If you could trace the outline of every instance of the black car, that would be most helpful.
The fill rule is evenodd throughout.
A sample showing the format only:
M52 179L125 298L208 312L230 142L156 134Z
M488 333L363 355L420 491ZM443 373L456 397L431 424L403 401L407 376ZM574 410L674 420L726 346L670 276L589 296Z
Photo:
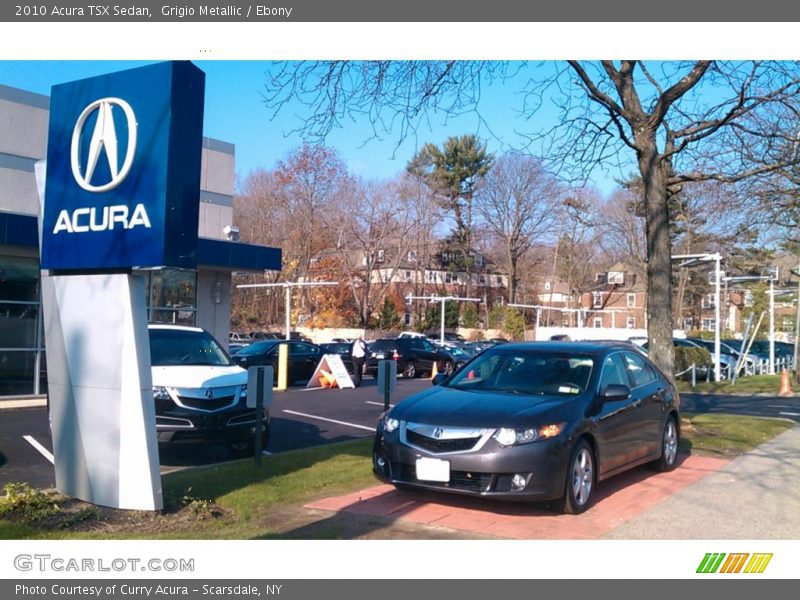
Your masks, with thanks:
M454 369L454 362L452 357L446 350L438 348L427 339L419 337L406 337L402 338L386 338L377 340L369 347L370 353L365 362L365 371L369 376L377 377L378 364L379 360L394 359L397 363L397 372L406 378L418 377L425 373L431 373L435 363L440 373L451 373Z
M353 372L352 351L353 343L343 342L332 342L319 344L322 354L336 354L340 356L346 368L351 375Z
M379 478L399 486L510 499L554 501L567 513L581 513L590 506L597 482L646 462L662 472L676 467L679 436L679 396L674 386L645 356L625 345L567 342L499 345L480 354L449 378L435 378L435 387L405 399L381 417L374 442L373 467Z
M274 370L274 378L277 383L278 371L278 360L279 346L288 345L288 364L287 385L291 385L296 382L310 380L322 356L321 348L313 344L299 341L273 340L265 340L256 342L239 351L231 358L240 366L246 369L251 366L271 365Z

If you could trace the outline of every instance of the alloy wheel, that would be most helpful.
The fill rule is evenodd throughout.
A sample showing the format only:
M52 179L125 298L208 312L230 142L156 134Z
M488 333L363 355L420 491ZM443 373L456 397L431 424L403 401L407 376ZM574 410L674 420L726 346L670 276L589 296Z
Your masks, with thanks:
M663 448L664 460L667 465L671 465L676 461L678 446L678 439L677 430L674 419L670 418L667 422L664 431Z
M593 461L591 453L588 448L581 448L575 458L572 470L572 490L573 496L577 505L582 506L587 503L591 495L594 480L593 471Z

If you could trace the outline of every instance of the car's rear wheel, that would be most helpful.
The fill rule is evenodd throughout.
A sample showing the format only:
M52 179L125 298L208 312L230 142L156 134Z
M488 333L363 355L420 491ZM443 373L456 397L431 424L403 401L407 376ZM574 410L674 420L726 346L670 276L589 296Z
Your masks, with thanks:
M596 472L594 456L590 445L585 439L581 439L573 448L567 470L565 493L559 504L559 508L568 514L579 514L588 509L592 502L596 478Z
M649 464L655 471L665 472L673 470L677 465L677 459L679 440L679 433L676 418L671 414L667 419L663 430L661 444L661 457Z
M408 361L405 366L403 370L403 377L408 379L413 378L417 375L416 365L415 365L414 361Z

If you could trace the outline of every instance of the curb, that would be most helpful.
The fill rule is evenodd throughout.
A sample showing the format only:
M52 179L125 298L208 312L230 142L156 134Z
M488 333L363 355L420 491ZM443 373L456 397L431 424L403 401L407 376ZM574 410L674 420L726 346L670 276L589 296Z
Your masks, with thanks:
M47 399L45 395L41 397L25 398L2 400L0 400L0 411L4 410L34 408L37 407L43 407L47 406Z

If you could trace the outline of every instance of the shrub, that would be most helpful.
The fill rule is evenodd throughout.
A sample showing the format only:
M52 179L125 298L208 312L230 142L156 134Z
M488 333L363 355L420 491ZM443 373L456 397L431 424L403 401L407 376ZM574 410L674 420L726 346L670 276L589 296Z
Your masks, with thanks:
M693 363L698 368L710 368L713 363L710 352L706 348L692 347L675 347L675 372L680 373L685 372Z
M43 491L32 487L27 483L7 483L3 489L5 497L0 498L0 517L15 517L26 523L33 523L46 520L58 514L61 510L54 498Z

